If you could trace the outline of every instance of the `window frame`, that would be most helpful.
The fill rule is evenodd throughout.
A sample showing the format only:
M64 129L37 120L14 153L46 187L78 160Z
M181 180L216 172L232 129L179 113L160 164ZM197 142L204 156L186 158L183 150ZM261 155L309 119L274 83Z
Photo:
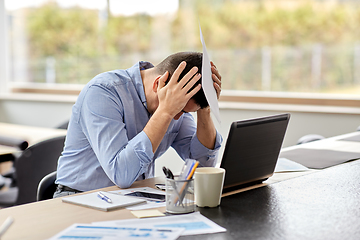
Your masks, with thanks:
M360 114L360 96L350 95L309 93L287 92L246 91L234 90L222 90L220 98L220 108L244 108L251 109L252 107L255 109L261 108L266 109L271 105L273 109L276 104L276 108L292 110L290 106L294 106L294 110L299 111L324 112L324 111L354 114ZM20 84L12 85L9 89L9 95L13 95L13 97L25 98L30 95L32 100L37 94L41 100L46 101L46 95L50 101L57 95L59 100L64 99L76 99L84 85L62 84L44 84L38 83L36 84Z
M245 91L233 90L223 90L220 98L220 102L231 103L268 104L282 104L295 105L299 106L302 105L349 108L360 109L360 96L355 95L337 94L304 93L288 92ZM42 96L38 98L46 102L46 96L55 95L62 95L73 98L79 94L84 85L62 84L53 84L21 83L21 84L9 82L9 59L7 31L7 21L6 17L5 0L0 0L0 95L2 99L7 96L11 98L18 97L23 98L30 94L32 98L36 95Z
M7 48L8 50L7 35L7 21L6 17L5 0L0 0L0 94L3 94L7 92L8 74L8 53Z

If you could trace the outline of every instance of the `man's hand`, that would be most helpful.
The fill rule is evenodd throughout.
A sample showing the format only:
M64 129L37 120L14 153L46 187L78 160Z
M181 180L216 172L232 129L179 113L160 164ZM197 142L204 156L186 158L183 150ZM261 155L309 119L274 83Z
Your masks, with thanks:
M157 111L167 114L172 118L177 114L182 111L192 96L193 97L201 88L201 84L198 85L193 89L189 92L189 91L200 78L202 74L198 73L198 67L193 67L179 82L178 80L180 75L186 66L186 62L181 62L177 68L174 72L169 82L166 85L166 81L168 77L168 72L161 76L159 80L157 92L158 94L159 105Z
M198 73L198 69L194 67L178 82L179 77L181 73L185 68L187 62L182 62L175 71L167 84L166 83L169 74L167 72L158 79L157 88L158 106L153 115L145 126L144 131L149 138L152 144L153 152L155 153L165 134L171 121L178 113L182 111L192 96L201 89L201 85L196 86L193 90L189 91L202 75Z
M216 91L217 97L219 100L221 89L221 76L218 71L214 63L212 61L210 62L211 64L212 77L214 84L213 82L214 86L214 87Z

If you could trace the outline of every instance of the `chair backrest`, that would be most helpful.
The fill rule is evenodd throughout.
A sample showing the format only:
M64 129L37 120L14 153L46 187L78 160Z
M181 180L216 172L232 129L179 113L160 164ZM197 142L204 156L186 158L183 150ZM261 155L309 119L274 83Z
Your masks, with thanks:
M70 121L67 121L65 122L55 128L59 129L62 129L67 130L69 122Z
M326 138L322 136L317 134L309 134L304 136L302 136L299 140L298 138L297 145L298 145L306 143L315 141L320 140Z
M25 150L28 146L28 142L22 139L6 136L4 136L0 135L0 144L3 145L7 146L16 147L20 149L21 150Z
M56 185L57 186L55 183L57 171L55 171L46 175L40 182L38 186L37 193L37 201L40 201L49 199L53 198L53 195L56 189Z
M17 182L18 191L18 195L17 200L15 205L23 204L36 201L37 193L37 189L40 182L46 175L56 170L59 156L60 156L64 146L65 136L60 136L43 141L31 146L22 153L20 157L15 160L15 167Z

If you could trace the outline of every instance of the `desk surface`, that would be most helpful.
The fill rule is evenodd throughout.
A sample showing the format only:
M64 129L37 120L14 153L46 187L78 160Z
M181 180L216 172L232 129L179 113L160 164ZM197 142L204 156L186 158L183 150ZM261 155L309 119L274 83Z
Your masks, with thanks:
M49 138L66 135L67 130L58 129L37 127L21 125L4 123L0 123L0 135L7 136L22 139L28 141L29 146ZM0 155L6 154L10 154L19 151L18 149L12 147L4 146L0 145Z
M21 239L22 240L27 239L40 240L49 238L68 227L74 223L89 223L99 221L135 218L128 209L123 209L107 212L106 212L62 202L61 198L57 198L38 202L31 203L3 209L0 210L0 225L9 216L14 217L14 222L3 237L0 239L5 240L10 239L17 240ZM149 186L154 187L155 184L164 182L164 178L153 178L135 182L131 187L138 187ZM118 190L119 188L115 186L112 187L104 188L103 191L107 191ZM165 211L165 207L161 210Z
M214 234L210 237L205 235L187 236L186 239L288 239L296 240L339 239L360 239L360 160L325 169L315 173L285 181L222 198L221 206L215 209L205 208L199 210L202 214L228 230L226 233Z
M310 175L305 173L285 174L277 174L271 179L272 183L252 190L242 192L222 198L221 206L217 208L197 208L201 213L229 231L211 235L202 235L181 237L181 239L360 239L360 160L358 160L319 171L309 171ZM74 223L88 223L99 221L134 218L129 210L123 209L110 212L103 212L92 209L70 204L62 203L61 199L53 199L9 208L0 210L0 224L9 216L13 216L15 220L13 224L2 239L47 239ZM156 183L163 182L163 178L154 178L135 182L132 187L152 186ZM104 191L117 190L116 186L103 189ZM292 178L300 174L305 176Z

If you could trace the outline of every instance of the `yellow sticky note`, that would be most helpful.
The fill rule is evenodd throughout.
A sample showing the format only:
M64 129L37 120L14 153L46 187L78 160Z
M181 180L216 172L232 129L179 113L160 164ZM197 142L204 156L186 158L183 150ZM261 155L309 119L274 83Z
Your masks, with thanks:
M132 214L138 218L157 217L160 216L165 216L165 214L161 212L160 211L155 209L150 209L152 210L143 210L131 211Z

